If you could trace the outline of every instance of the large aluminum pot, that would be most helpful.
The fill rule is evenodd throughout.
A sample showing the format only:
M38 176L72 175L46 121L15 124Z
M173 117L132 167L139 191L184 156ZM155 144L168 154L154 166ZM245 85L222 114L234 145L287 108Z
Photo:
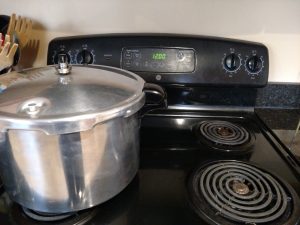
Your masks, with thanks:
M140 110L145 104L145 87L152 87L146 91L163 96L162 89L153 85L147 85L142 78L132 73L115 68L102 66L90 67L74 66L70 74L63 66L58 74L53 67L48 67L28 70L7 75L20 78L7 88L0 96L0 171L4 186L11 199L26 207L37 211L51 213L60 213L81 210L94 206L111 198L124 189L136 175L139 163L139 142Z

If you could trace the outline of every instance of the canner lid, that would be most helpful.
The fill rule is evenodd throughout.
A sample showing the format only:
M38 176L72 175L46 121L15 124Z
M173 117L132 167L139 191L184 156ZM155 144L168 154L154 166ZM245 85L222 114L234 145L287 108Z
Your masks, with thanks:
M144 104L144 95L143 90L144 84L144 80L140 77L130 72L116 68L104 66L74 66L69 74L65 75L59 75L54 66L30 69L19 72L13 72L6 75L0 76L0 84L2 89L6 88L0 95L0 126L1 130L14 129L42 130L48 134L59 134L76 132L91 129L94 125L116 117L127 117L137 112Z

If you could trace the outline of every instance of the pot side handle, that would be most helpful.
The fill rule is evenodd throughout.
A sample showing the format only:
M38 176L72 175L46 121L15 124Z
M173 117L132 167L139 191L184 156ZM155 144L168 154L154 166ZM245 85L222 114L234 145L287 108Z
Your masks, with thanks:
M146 100L145 104L141 110L140 111L140 115L143 116L147 113L153 110L158 109L166 109L167 107L167 94L164 89L160 86L156 84L150 83L145 83L143 88L143 92L144 92L146 96Z

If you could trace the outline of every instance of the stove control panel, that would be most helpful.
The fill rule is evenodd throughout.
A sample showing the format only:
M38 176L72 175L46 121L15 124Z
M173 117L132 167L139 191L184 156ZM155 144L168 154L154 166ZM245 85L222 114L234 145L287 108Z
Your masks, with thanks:
M228 39L194 36L183 36L127 35L94 35L92 36L80 36L56 38L49 43L47 63L49 65L57 63L58 54L65 53L70 63L86 65L93 64L117 67L134 72L142 77L145 81L169 85L198 86L204 85L225 86L240 86L261 87L267 84L268 78L268 51L266 47L259 43Z

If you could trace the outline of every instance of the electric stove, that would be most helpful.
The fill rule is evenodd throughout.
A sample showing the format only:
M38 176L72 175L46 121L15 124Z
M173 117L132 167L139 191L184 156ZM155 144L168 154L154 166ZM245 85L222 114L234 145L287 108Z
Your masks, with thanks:
M48 51L48 64L54 64L57 54L68 53L68 59L75 64L104 64L130 70L137 73L147 81L158 83L164 87L168 95L169 108L165 109L158 109L150 112L142 118L141 133L140 169L133 181L120 193L108 201L92 208L70 214L45 214L27 209L11 201L1 187L0 208L0 224L11 225L37 225L41 224L70 225L114 224L141 225L172 225L187 224L191 225L218 224L226 225L237 224L300 224L300 166L295 158L264 123L254 112L256 94L256 90L266 85L268 73L268 58L266 46L255 43L207 37L138 35L106 35L104 36L85 36L55 39L50 43Z
M273 140L269 131L253 113L195 112L191 111L187 112L173 110L169 112L151 114L144 118L141 133L141 140L140 169L136 177L130 185L118 195L107 202L96 207L72 214L62 219L55 220L55 215L38 215L33 217L27 214L21 206L10 201L6 194L2 189L0 218L3 224L125 224L150 224L269 224L298 224L300 217L300 186L298 168L292 162L292 157L277 143ZM214 132L222 137L220 142L215 136L215 143L208 144L199 137L200 127L204 122L216 127ZM240 133L234 133L234 129L248 133L246 142L242 144L239 137ZM227 138L229 139L229 143L219 144ZM232 145L233 136L239 139ZM237 150L237 144L241 150Z

